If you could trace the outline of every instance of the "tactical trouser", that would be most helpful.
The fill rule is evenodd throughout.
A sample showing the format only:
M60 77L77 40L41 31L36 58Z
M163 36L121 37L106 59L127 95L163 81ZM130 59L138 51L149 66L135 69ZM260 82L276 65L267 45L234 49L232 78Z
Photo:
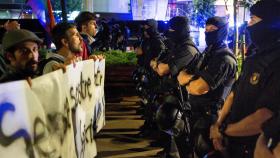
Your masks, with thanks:
M253 158L255 146L255 141L245 143L241 143L237 142L231 138L228 138L228 143L226 147L229 157L230 158Z
M214 148L212 142L209 137L210 133L210 128L212 123L216 116L217 115L209 115L203 114L205 115L199 115L193 114L192 130L191 137L193 138L192 141L194 145L194 151L196 156L200 158L202 158L209 153L214 151Z
M175 127L171 130L167 132L170 137L169 138L167 143L166 141L166 146L164 146L164 149L166 153L166 158L191 158L192 156L192 152L193 150L189 140L189 136L186 132L185 128L185 124L183 120L179 120Z
M186 126L184 121L181 118L176 124L174 128L173 126L172 133L172 134L173 139L171 140L174 141L178 152L180 156L180 158L191 158L192 156L192 151L193 151L189 136L189 135L186 130ZM172 144L174 142L170 143Z
M180 158L177 146L174 139L174 136L170 135L169 134L169 139L167 141L165 146L164 147L164 151L165 153L164 158Z

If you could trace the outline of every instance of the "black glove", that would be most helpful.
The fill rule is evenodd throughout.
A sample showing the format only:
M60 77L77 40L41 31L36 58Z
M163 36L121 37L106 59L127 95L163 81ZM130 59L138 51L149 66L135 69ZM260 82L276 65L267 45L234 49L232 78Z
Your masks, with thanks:
M273 150L276 146L278 143L280 139L279 140L280 136L280 115L275 115L277 116L273 116L271 119L267 120L264 124L263 122L262 129L264 133L265 138L267 139L268 143L267 145L270 150Z

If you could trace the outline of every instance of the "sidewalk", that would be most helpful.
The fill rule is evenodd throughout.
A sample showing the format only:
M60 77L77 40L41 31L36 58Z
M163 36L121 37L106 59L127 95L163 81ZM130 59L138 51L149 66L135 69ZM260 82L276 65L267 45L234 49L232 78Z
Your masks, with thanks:
M131 97L123 97L120 102L112 103L106 103L106 124L105 126L98 135L96 139L98 153L97 158L155 158L156 153L162 150L162 149L154 147L149 147L151 140L140 138L136 136L139 131L139 127L143 124L144 120L140 117L142 116L136 114L136 109L140 106L136 103L140 100L136 95Z

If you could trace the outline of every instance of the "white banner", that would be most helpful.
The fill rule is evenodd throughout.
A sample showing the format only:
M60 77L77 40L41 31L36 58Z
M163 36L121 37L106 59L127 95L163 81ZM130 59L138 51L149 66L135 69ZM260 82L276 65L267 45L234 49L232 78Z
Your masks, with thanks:
M81 62L68 66L65 74L60 70L39 77L32 80L32 88L28 85L26 81L11 82L0 85L0 158L9 158L13 157L20 158L42 158L46 157L59 158L90 158L95 157L97 153L94 138L94 133L98 131L104 126L105 122L104 79L105 61L95 62L90 60ZM101 76L100 84L97 83L95 79L98 78L97 69Z
M61 70L44 75L41 77L36 78L32 80L32 90L37 96L40 101L45 113L47 122L47 126L49 130L50 136L49 138L51 142L51 147L55 149L54 153L51 157L73 158L76 157L74 139L72 119L71 109L69 103L69 99L67 98L66 91L65 76Z
M0 152L1 158L26 158L43 157L43 155L50 155L55 149L49 145L50 141L48 140L49 135L46 124L46 117L44 111L40 102L31 90L29 86L26 81L20 81L16 82L12 82L0 85L0 126Z
M93 157L97 154L96 147L93 134L94 134L94 120L93 120L95 100L94 98L96 94L94 94L94 63L90 60L85 61L76 63L75 67L71 65L67 67L67 74L68 82L67 80L68 88L67 94L68 96L70 105L72 108L72 114L75 116L73 122L74 128L76 129L74 133L75 137L77 153L78 153L78 158L89 157Z
M98 62L100 61L95 62L94 72L95 74L95 85L94 83L95 88L94 89L95 99L94 103L95 103L94 115L95 125L95 132L99 132L105 125L105 99L104 90L105 72L105 62L103 59L102 61Z

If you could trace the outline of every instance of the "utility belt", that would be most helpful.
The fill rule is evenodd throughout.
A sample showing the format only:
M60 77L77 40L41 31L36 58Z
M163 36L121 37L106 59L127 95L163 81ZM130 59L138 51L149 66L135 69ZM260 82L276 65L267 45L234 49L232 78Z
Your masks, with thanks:
M257 134L256 136L240 137L238 137L226 136L229 144L231 145L232 144L238 146L238 145L243 146L241 145L248 146L255 146L258 136Z
M227 153L230 155L232 154L230 153L234 153L234 158L237 157L247 158L251 158L253 157L256 141L252 142L240 143L240 141L235 139L227 138L227 143L226 145ZM233 157L233 156L229 156L232 157Z
M192 110L192 115L195 116L201 117L206 116L218 115L217 114L217 112L220 106L220 104L216 102L209 102L211 101L207 102L207 104L204 103L200 104L191 104Z
M211 125L215 122L216 122L218 114L217 115L218 106L216 102L215 103L211 103L209 102L206 104L192 105L191 118L192 129L195 131L197 130L202 131L206 129L209 129ZM195 106L197 107L194 107Z

